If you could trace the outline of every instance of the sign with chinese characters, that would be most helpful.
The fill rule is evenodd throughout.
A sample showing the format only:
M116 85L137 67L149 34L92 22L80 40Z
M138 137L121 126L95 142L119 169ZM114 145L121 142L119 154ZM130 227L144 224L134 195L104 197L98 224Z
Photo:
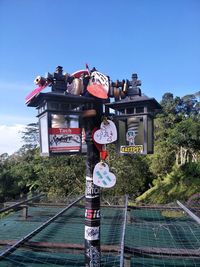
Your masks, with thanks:
M79 152L81 148L81 129L79 128L49 128L49 148L52 153L74 152Z

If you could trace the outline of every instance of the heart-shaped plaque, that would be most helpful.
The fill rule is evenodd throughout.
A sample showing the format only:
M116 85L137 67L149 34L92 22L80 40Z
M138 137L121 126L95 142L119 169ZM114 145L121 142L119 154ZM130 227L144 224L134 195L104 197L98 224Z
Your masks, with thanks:
M111 120L107 120L106 122L103 121L100 126L100 129L96 131L95 130L94 137L93 137L95 142L99 144L108 144L113 142L117 140L117 130L115 125Z
M112 173L109 170L108 164L100 162L96 164L93 173L93 183L98 186L101 187L106 188L110 188L114 186L116 182L116 176Z

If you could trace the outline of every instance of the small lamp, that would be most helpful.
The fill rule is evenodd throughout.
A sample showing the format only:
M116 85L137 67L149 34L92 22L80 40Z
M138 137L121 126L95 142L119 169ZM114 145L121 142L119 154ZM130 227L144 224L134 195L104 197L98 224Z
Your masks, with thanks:
M94 105L92 98L87 97L61 93L62 92L50 92L48 93L40 93L29 102L28 106L32 107L36 107L38 111L39 126L40 140L40 150L42 156L48 156L68 154L82 153L86 152L86 148L83 146L82 133L82 114L84 114L84 110L92 110Z
M120 154L148 154L153 153L154 135L153 119L156 111L161 109L160 105L154 98L150 98L144 95L142 95L141 90L138 86L141 85L141 82L137 80L137 74L132 74L132 81L129 82L129 86L125 98L111 103L107 103L106 106L115 110L115 117L118 128L118 148Z

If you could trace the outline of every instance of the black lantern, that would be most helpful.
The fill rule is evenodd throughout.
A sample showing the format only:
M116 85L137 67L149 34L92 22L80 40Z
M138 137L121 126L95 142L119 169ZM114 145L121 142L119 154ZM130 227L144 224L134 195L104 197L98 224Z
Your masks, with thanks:
M47 93L41 93L32 99L28 105L28 106L32 107L36 107L38 110L39 125L40 139L40 150L42 156L47 156L67 154L82 153L86 153L86 145L82 137L84 136L82 125L82 117L84 114L84 110L93 110L93 99L87 97L61 93L59 92L51 92Z
M144 95L142 95L141 90L138 86L140 86L141 82L137 80L137 74L132 74L132 82L129 82L125 98L111 103L105 104L110 108L115 109L115 117L118 128L118 142L119 152L122 154L148 154L153 153L154 133L153 121L154 117L156 111L161 109L160 105L154 98L150 98Z

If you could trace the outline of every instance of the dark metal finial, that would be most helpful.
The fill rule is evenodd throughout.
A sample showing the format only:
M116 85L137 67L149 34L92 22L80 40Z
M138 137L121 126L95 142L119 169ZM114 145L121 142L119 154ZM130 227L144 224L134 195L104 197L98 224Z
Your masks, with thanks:
M141 84L141 81L137 79L138 77L139 76L135 73L133 73L132 76L132 82L131 80L130 85L128 89L127 96L141 96L141 90L138 86L142 85Z

